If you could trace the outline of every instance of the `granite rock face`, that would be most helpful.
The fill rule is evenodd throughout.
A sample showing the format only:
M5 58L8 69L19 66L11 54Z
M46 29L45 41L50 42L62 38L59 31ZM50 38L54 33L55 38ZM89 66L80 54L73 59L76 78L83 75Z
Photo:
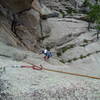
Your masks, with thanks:
M86 0L43 0L43 3L49 8L55 11L57 11L61 13L63 15L67 15L71 13L72 12L81 12L85 10L85 11L89 10L88 7L82 7L84 3ZM96 0L90 0L88 1L92 4L95 4L96 2Z
M83 4L84 0L65 0L50 0L33 0L35 1L27 0L0 0L0 100L100 100L100 80L92 79L93 78L83 77L72 75L61 73L59 73L60 71L72 73L82 74L96 77L100 77L100 40L97 41L95 33L96 33L96 29L87 30L88 24L86 21L80 20L86 15L82 14L78 14L73 16L66 16L66 18L51 18L47 19L48 17L57 15L57 13L52 13L55 15L52 15L50 10L45 6L46 5L50 8L55 11L60 11L60 9L64 11L68 8L77 9L76 2L80 6ZM17 47L21 47L29 50L36 51L36 48L40 48L41 45L50 47L53 55L48 61L45 61L42 54L41 55L30 51L20 49ZM42 65L44 67L43 70L36 70L33 68L24 68L21 66L34 66L38 66ZM59 70L54 73L52 70ZM44 69L51 69L51 71L47 70Z
M37 0L5 0L0 0L0 18L1 16L0 25L0 36L1 36L0 40L14 46L20 46L28 49L29 50L33 50L40 47L41 42L40 38L41 38L49 34L50 31L47 20L46 19L44 20L41 19L40 16L49 14L50 12L51 11L47 8ZM5 33L7 35L2 35ZM6 42L5 40L6 38ZM44 27L45 26L47 27Z
M41 70L37 70L30 68L23 68L20 66L31 66L31 65L27 63L29 62L37 66L43 65L42 66L45 68L52 69L56 70L83 74L96 76L99 77L100 75L100 67L97 68L92 66L88 67L83 66L83 67L72 65L74 66L65 65L57 60L52 58L50 58L48 62L44 61L42 55L39 55L29 51L25 51L8 46L2 43L0 43L0 100L100 100L100 80L93 79L91 78L75 76L57 72L48 71L43 69L41 72ZM97 69L99 73L90 73L95 70L93 69Z
M0 0L0 4L6 8L12 10L14 12L18 12L31 7L32 0L7 0L3 1L5 0Z
M44 4L48 6L46 7L50 7L52 9L57 10L61 9L64 10L69 7L73 8L77 8L83 4L84 0L50 0L52 1L47 0L43 0Z

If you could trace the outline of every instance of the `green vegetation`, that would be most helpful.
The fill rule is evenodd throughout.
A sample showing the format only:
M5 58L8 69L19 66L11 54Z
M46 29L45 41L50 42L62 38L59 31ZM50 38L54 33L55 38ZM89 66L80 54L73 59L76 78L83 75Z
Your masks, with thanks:
M96 53L100 53L100 51L96 51Z
M65 13L64 11L60 10L60 12L63 18L64 18L66 14Z
M65 52L69 49L74 48L74 44L71 44L67 46L62 48L62 52L64 53Z
M78 58L73 58L73 62L74 61L78 60Z
M88 43L90 41L85 39L83 41L84 43Z
M70 59L65 62L71 63L73 61L80 60L78 59L83 59L89 56L91 56L91 55L96 53L100 53L100 51L96 51L96 52L89 53L86 55L80 55L79 57Z
M83 44L79 46L84 47L88 45L89 44Z
M96 27L95 27L97 31L97 39L99 38L99 34L100 34L100 5L97 3L95 5L92 5L90 6L90 11L87 13L87 17L89 22L89 24L88 24L88 30L90 30L90 25L91 25L91 23L95 23L96 24ZM98 2L98 1L97 1Z
M80 59L83 59L85 57L82 55L80 55Z
M70 58L67 62L71 63L72 61Z
M100 20L100 5L95 4L95 5L92 6L91 5L90 10L87 14L88 15L88 19L93 22L95 22L99 20Z
M88 53L87 56L90 56L91 54L92 53Z
M99 5L100 0L94 0L97 2L95 4L91 4L90 1L91 0L85 0L83 4L83 7L88 7L89 9L87 13L87 18L86 16L88 23L88 30L90 30L91 24L91 23L95 23L96 25L96 27L95 27L97 31L97 40L99 38L100 30L100 3Z
M89 41L92 41L90 40L84 39L83 42L84 43L79 45L82 47L84 47L88 45Z
M91 2L90 4L89 0L85 0L83 4L84 7L88 7L91 6Z
M59 61L65 64L65 61L63 59L61 60Z
M95 0L96 2L96 4L98 4L100 0Z
M73 15L73 13L77 13L77 11L76 10L72 8L68 8L68 10L66 11L69 15Z
M96 21L96 25L97 24L96 26L97 34L97 39L99 39L100 29L100 19Z
M57 52L57 56L60 57L62 55L61 52Z
M38 41L42 40L42 41L47 38L49 37L49 35L45 35L47 36L44 36L38 39L40 40Z

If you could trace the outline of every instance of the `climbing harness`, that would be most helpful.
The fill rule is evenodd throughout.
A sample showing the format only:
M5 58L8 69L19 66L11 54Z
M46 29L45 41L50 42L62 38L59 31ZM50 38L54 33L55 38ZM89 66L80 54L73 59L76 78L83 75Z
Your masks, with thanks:
M46 70L46 71L50 71L51 72L63 73L63 74L73 75L73 76L87 77L87 78L97 79L100 80L100 77L96 77L96 76L89 76L90 75L78 74L78 73L64 72L64 71L60 71L60 70L49 69L49 68L46 68L41 65L40 65L41 67L35 66L36 71L38 68L40 68L40 70ZM29 64L31 64L33 66L35 65L29 62L26 61L23 61ZM24 68L28 68L28 67L24 67ZM32 67L29 67L29 68L32 68ZM34 68L33 69L34 69Z

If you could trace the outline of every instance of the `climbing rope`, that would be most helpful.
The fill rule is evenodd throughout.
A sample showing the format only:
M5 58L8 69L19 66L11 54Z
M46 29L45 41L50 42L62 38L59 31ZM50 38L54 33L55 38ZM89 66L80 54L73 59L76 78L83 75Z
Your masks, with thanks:
M45 68L43 68L43 69L48 71L61 73L72 75L76 76L85 77L89 78L96 79L100 80L100 77L92 76L91 76L80 74L75 73L67 72L56 70Z
M96 76L89 76L90 75L78 74L78 73L64 72L64 71L60 71L60 70L49 69L49 68L46 68L41 65L40 65L41 67L36 66L36 65L34 66L34 64L30 63L31 62L23 61L27 63L32 65L31 67L28 67L28 66L26 67L24 66L24 68L31 68L36 70L39 69L39 70L46 70L46 71L50 71L50 72L57 72L57 73L69 74L69 75L73 75L73 76L87 77L87 78L97 79L100 80L100 77L96 77ZM34 68L32 66L34 66Z
M43 69L41 65L41 67L34 65L30 66L21 66L21 68L32 68L34 70L42 70Z

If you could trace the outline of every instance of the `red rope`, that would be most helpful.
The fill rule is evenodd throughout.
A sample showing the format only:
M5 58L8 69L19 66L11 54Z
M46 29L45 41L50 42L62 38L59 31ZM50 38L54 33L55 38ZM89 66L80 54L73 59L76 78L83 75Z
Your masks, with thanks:
M30 66L21 66L21 68L32 68L34 70L42 70L43 68L44 67L35 66L37 65L34 65Z
M34 70L44 70L54 72L62 73L76 76L84 77L93 78L91 79L96 79L100 80L100 77L92 76L85 75L76 73L67 72L56 70L46 68L41 65L40 64L41 67L34 65L31 63L27 62L27 63L33 65L31 66L21 66L21 68L32 68Z

